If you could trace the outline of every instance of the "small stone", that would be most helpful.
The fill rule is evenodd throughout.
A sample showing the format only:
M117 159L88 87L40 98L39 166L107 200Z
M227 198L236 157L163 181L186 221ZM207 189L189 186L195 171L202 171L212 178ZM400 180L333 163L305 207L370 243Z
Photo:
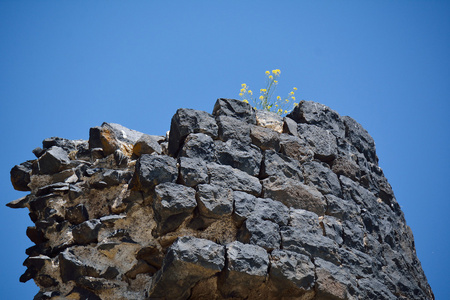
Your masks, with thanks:
M89 218L88 212L84 204L81 203L73 207L67 209L65 215L65 219L69 221L71 223L75 225L79 224L90 219Z
M175 159L171 157L162 155L155 155L143 154L137 161L134 176L131 183L133 189L137 190L141 190L148 191L152 189L157 185L161 183L170 182L175 182L178 176L178 170L177 163Z
M134 144L133 149L133 153L137 156L139 157L143 154L150 154L154 153L161 154L162 150L157 138L153 136L145 134L143 134L138 141Z
M224 115L220 115L216 117L218 128L218 136L222 141L226 141L230 139L234 139L244 144L249 144L252 142L250 134L252 126L248 123L232 117Z
M218 163L224 165L228 165L236 169L243 171L252 176L258 176L260 172L260 169L262 157L261 150L254 146L255 145L244 144L234 139L230 139L225 142L219 140L215 142L216 147L216 157Z
M212 163L207 165L208 171L210 178L210 184L214 184L219 185L224 187L228 187L235 191L242 191L250 193L254 195L260 195L262 188L261 184L257 178L249 175L241 170L235 169L229 166Z
M242 227L238 236L238 240L243 243L256 245L261 247L265 249L270 252L274 249L279 249L281 241L278 224L253 216L245 220L243 227Z
M228 116L241 121L248 124L256 124L256 115L255 111L251 106L251 105L242 101L234 99L228 99L220 98L215 103L213 111L213 115L217 117L220 116Z
M153 206L158 223L157 234L162 235L174 230L190 215L191 215L197 204L195 197L196 191L192 188L178 184L166 182L158 185L155 189L155 198L153 202Z
M179 158L180 172L180 179L185 186L194 187L200 184L209 183L208 170L206 164L203 160L198 158L181 157Z
M200 184L197 188L197 193L196 195L198 206L199 211L202 216L209 218L219 218L227 215L231 215L233 208L233 194L231 189L226 188L218 186L207 184Z
M262 150L274 149L277 153L280 147L279 142L280 144L280 136L279 132L269 128L266 128L258 126L253 126L252 128L251 126L250 136L253 144L257 146Z
M225 251L224 247L208 240L188 236L184 236L176 240L168 250L161 269L155 275L149 290L150 298L185 299L189 297L190 289L200 280L208 278L221 271L225 265Z
M215 120L213 116L205 112L191 109L178 109L174 116L172 118L169 138L168 151L170 155L176 157L186 137L192 133L203 133L215 138L218 134L218 128Z
M224 297L228 297L232 296L242 299L246 298L252 289L254 289L263 283L268 272L269 258L265 249L256 245L244 244L238 241L236 241L226 245L226 271L223 276L219 289Z
M264 192L264 197L273 199L281 202L288 207L298 208L312 211L319 215L323 215L327 204L323 195L314 187L308 186L296 180L283 177L278 177L272 176L263 180L262 181Z
M181 149L179 153L179 157L186 157L200 159L206 162L212 162L216 160L215 153L215 145L213 139L209 136L203 133L192 133L187 136Z
M329 131L315 125L302 124L298 124L298 129L299 137L305 140L314 153L315 158L320 160L326 162L332 161L337 155L337 144L336 137Z
M281 132L294 136L298 137L297 124L298 123L288 117L284 117L283 122L283 131Z
M102 225L103 224L99 221L101 220L93 219L94 220L89 220L82 223L73 228L72 233L74 240L77 244L86 244L93 243L97 242L98 236L99 231Z
M285 250L280 250L276 249L271 252L270 259L271 265L269 275L271 280L277 288L280 297L280 294L286 297L301 296L305 291L312 290L315 279L315 268L308 256Z
M28 185L30 182L30 176L32 169L32 163L35 162L30 160L19 165L14 166L11 170L10 173L11 178L11 182L15 190L22 191L30 191L30 187L29 189Z
M58 172L69 166L70 161L69 157L66 151L61 148L57 146L53 146L44 153L37 161L38 170L39 174L53 174Z

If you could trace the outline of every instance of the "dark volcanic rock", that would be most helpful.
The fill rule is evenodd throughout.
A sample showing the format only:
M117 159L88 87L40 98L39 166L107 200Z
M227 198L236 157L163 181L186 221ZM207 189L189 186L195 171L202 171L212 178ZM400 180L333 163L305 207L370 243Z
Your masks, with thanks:
M153 155L143 154L137 161L134 175L132 183L134 189L149 190L155 187L157 184L167 182L175 182L178 176L178 171L176 159L166 156Z
M32 165L33 161L28 161L18 165L14 166L11 170L10 172L11 178L11 182L14 188L15 189L19 191L30 191L30 187L29 189L28 185L30 182L30 176L32 169Z
M206 134L200 133L194 134L189 134L186 138L184 143L179 153L179 157L186 157L200 159L207 162L212 162L216 161L215 148L215 144L212 138Z
M298 297L305 294L313 294L313 289L315 278L315 266L307 256L286 250L274 250L270 256L270 279L274 284L277 289L278 295L282 297Z
M414 239L390 185L378 164L374 141L363 127L350 117L342 117L325 105L304 100L285 118L266 111L256 111L247 103L231 99L218 99L211 114L191 109L179 109L172 119L168 137L151 136L109 122L90 129L89 141L64 139L56 137L44 140L42 148L35 149L36 160L17 165L11 171L11 180L15 189L31 193L6 205L12 208L28 208L30 218L35 224L27 228L26 234L35 245L25 250L29 258L23 263L27 268L20 281L34 280L41 290L34 299L343 299L435 299L415 252Z
M53 174L63 170L69 166L70 160L68 154L64 149L57 146L53 146L44 153L37 161L38 170L39 174Z
M222 294L226 297L231 297L246 298L252 290L259 287L264 281L268 273L269 259L267 252L262 248L256 245L244 244L237 241L226 245L226 268L222 281L223 282L220 288Z
M322 104L311 101L306 101L302 100L293 110L287 117L288 117L294 120L298 123L304 123L318 126L333 133L337 137L342 139L345 135L345 129L344 122L337 112Z
M229 165L235 168L245 172L253 176L258 176L260 171L262 156L260 149L259 149L253 145L244 144L234 139L230 139L226 142L216 141L216 154L217 162L224 165Z
M197 205L195 197L195 189L178 184L168 182L157 185L155 189L155 198L153 204L155 215L159 223L158 230L158 234L165 234L170 231L174 230L183 222L185 218L189 216Z
M329 131L315 125L302 124L298 124L299 137L307 142L309 146L314 153L314 156L320 160L325 162L332 161L337 155L337 144L336 137Z
M155 277L150 287L150 298L179 299L187 299L190 295L190 290L196 283L221 271L225 264L225 251L224 247L208 240L189 237L183 237L176 240L170 248L164 260L162 268L154 275Z
M198 158L180 157L179 159L180 175L180 179L183 184L190 187L194 187L200 184L207 183L209 182L208 171L205 161Z
M171 123L169 138L168 150L170 155L176 156L185 138L191 133L203 133L211 136L212 137L217 137L218 131L217 125L214 117L209 114L205 112L191 109L178 109L176 113L173 117Z
M138 156L140 156L143 154L153 154L151 153L161 154L162 150L157 138L153 136L145 134L144 133L134 145L133 149L133 153Z
M213 109L213 115L218 116L228 116L233 118L244 122L248 124L256 124L256 115L255 111L250 104L240 101L241 100L219 98L216 102Z
M200 214L206 217L213 218L219 218L226 215L231 215L233 208L233 193L231 189L219 186L207 184L199 184L197 190L197 201Z

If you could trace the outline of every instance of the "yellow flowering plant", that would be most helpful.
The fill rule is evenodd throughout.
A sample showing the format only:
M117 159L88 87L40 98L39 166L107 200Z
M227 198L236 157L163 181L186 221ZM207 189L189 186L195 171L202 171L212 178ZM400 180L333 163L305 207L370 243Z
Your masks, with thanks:
M266 78L266 87L260 90L260 96L256 98L253 96L253 92L246 83L242 83L239 95L244 102L248 103L252 101L255 109L260 109L274 112L280 115L285 115L291 111L298 104L294 95L298 88L294 87L287 97L283 98L278 96L272 100L273 94L278 84L278 80L277 80L281 72L279 68L274 70L265 72Z

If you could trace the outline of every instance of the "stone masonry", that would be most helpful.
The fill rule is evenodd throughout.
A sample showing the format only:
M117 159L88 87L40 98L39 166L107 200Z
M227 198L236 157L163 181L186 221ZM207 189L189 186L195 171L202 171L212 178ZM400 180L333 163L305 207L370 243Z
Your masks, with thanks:
M218 99L211 114L191 109L178 109L172 119L168 136L147 135L110 122L90 129L89 140L69 140L56 137L43 140L42 148L33 149L36 159L14 166L10 173L14 189L31 193L6 205L12 208L28 208L35 226L27 228L26 234L36 245L26 250L26 271L19 279L23 282L33 279L40 289L36 299L435 299L416 255L413 236L390 186L378 164L374 141L364 128L352 118L340 115L322 104L303 100L286 118L266 111L256 111L247 103L230 99Z

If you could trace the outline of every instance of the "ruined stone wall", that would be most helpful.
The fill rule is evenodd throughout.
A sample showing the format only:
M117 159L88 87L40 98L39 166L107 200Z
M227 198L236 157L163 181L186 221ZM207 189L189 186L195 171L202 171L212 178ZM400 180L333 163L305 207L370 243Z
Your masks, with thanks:
M34 299L359 299L434 299L415 252L413 236L390 186L378 165L374 141L363 127L350 117L344 117L322 104L303 101L284 119L273 113L253 110L248 104L237 100L218 99L211 114L190 109L179 109L172 118L169 137L147 135L109 122L89 130L89 141L52 138L43 141L43 147L32 150L37 158L13 167L10 179L17 190L30 191L29 195L6 204L13 208L28 208L35 226L27 228L27 235L36 245L26 250L29 257L23 264L29 269L19 279L24 282L32 278L41 289Z

